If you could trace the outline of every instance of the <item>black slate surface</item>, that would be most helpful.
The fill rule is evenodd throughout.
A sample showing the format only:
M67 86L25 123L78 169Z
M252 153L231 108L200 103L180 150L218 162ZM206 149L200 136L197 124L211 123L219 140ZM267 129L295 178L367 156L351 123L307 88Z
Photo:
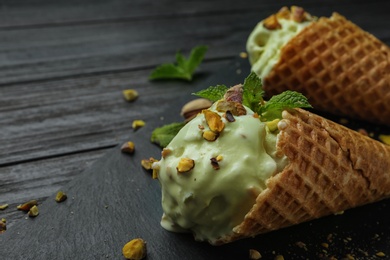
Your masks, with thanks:
M248 259L249 249L256 249L263 255L262 259L273 259L278 255L283 255L285 259L328 259L333 256L339 259L350 256L360 259L377 259L376 253L382 252L390 258L390 222L389 199L377 203L350 210L341 215L327 217L256 237L217 247L194 241L191 235L171 233L164 230L159 223L162 212L159 182L151 178L150 174L141 168L139 160L152 156L159 159L160 149L149 142L150 133L156 126L179 120L178 114L182 103L193 98L189 94L199 89L218 84L232 85L243 81L248 70L247 60L237 60L228 67L221 68L220 73L209 77L200 75L195 88L183 88L181 98L167 110L165 110L143 128L126 136L122 140L136 140L136 151L134 155L122 154L118 146L112 149L81 175L62 188L68 195L68 200L59 204L54 201L54 194L39 205L40 215L35 218L26 218L17 223L9 230L0 236L0 259L123 259L121 251L124 244L135 237L140 237L147 241L148 259ZM380 127L371 127L376 131L389 131ZM357 127L368 127L359 123Z

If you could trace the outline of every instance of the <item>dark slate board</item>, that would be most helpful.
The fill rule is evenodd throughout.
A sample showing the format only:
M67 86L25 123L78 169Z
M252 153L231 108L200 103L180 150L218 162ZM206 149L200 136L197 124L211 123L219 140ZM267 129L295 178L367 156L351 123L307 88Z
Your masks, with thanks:
M160 201L161 197L159 183L151 178L150 174L141 168L139 160L152 156L159 159L160 149L149 142L150 133L157 125L177 121L180 108L179 104L190 99L189 93L212 85L221 84L231 85L243 81L250 68L245 60L237 60L226 68L221 68L221 73L210 77L203 77L195 83L195 88L183 88L183 94L177 104L172 104L170 111L164 111L145 127L124 137L123 140L135 140L137 148L134 156L121 153L119 147L115 147L81 175L62 189L70 196L65 202L59 204L54 201L54 195L39 205L40 215L34 219L25 217L0 236L0 259L123 259L121 251L124 244L135 237L140 237L147 241L148 259L248 259L249 249L256 249L263 255L262 259L272 259L277 255L282 255L287 259L327 259L333 256L339 259L350 255L358 259L375 259L378 251L390 256L390 221L389 200L383 201L347 211L341 215L327 217L256 237L217 247L194 241L191 235L171 233L164 230L159 223L162 212ZM373 127L374 130L383 131L381 127ZM162 122L160 116L166 118Z

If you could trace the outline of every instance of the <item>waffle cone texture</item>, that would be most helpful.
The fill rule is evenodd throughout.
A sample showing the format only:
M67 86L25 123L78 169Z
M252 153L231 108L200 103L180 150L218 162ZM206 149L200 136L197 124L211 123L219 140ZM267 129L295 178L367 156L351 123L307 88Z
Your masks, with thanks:
M251 237L332 214L390 197L390 147L377 141L317 115L300 109L288 111L283 111L283 119L279 124L280 135L277 144L277 151L286 155L290 161L283 170L267 180L267 188L257 196L256 203L246 215L244 221L233 229L234 235L222 238L215 244L222 244L246 237Z
M287 90L294 90L300 92L306 96L315 109L329 112L334 114L343 115L376 123L390 126L390 48L385 44L372 35L366 32L339 14L334 13L331 18L322 17L305 28L287 43L281 50L281 55L279 61L263 79L264 89L269 97Z

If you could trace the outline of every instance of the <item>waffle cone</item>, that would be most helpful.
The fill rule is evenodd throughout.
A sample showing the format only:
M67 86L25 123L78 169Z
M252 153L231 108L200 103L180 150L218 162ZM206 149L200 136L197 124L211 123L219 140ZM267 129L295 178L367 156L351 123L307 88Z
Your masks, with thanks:
M320 110L382 124L390 125L390 48L371 34L364 31L341 15L334 13L331 18L321 18L304 29L287 43L281 50L281 55L279 61L263 79L264 88L269 97L287 90L294 90L300 92L306 96L315 109Z
M258 195L255 204L245 217L244 221L233 229L234 235L220 239L216 244L227 243L241 238L253 236L311 220L390 197L390 147L377 141L333 122L322 117L300 109L283 112L283 119L279 125L280 135L277 144L277 151L286 155L290 162L281 172L270 178L267 182L267 188Z

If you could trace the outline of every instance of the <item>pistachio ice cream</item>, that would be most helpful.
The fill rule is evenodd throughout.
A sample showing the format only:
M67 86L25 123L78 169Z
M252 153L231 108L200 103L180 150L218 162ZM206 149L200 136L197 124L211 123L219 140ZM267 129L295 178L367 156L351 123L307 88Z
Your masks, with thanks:
M250 63L252 65L252 69L260 78L264 78L270 72L273 67L279 60L282 47L306 27L316 19L312 17L301 8L292 6L291 11L284 6L278 13L274 14L258 23L249 36L247 42L246 46Z
M257 197L266 187L266 180L284 168L287 163L287 158L276 151L276 144L278 137L277 131L273 126L278 122L266 123L260 121L256 113L236 102L226 102L220 99L209 109L205 110L184 126L176 136L162 152L162 158L155 166L158 170L158 176L162 189L162 205L164 213L160 224L167 230L177 232L192 232L196 240L213 242L224 236L232 235L234 227L243 221L245 215L255 203ZM232 114L225 107L238 106L237 111Z

